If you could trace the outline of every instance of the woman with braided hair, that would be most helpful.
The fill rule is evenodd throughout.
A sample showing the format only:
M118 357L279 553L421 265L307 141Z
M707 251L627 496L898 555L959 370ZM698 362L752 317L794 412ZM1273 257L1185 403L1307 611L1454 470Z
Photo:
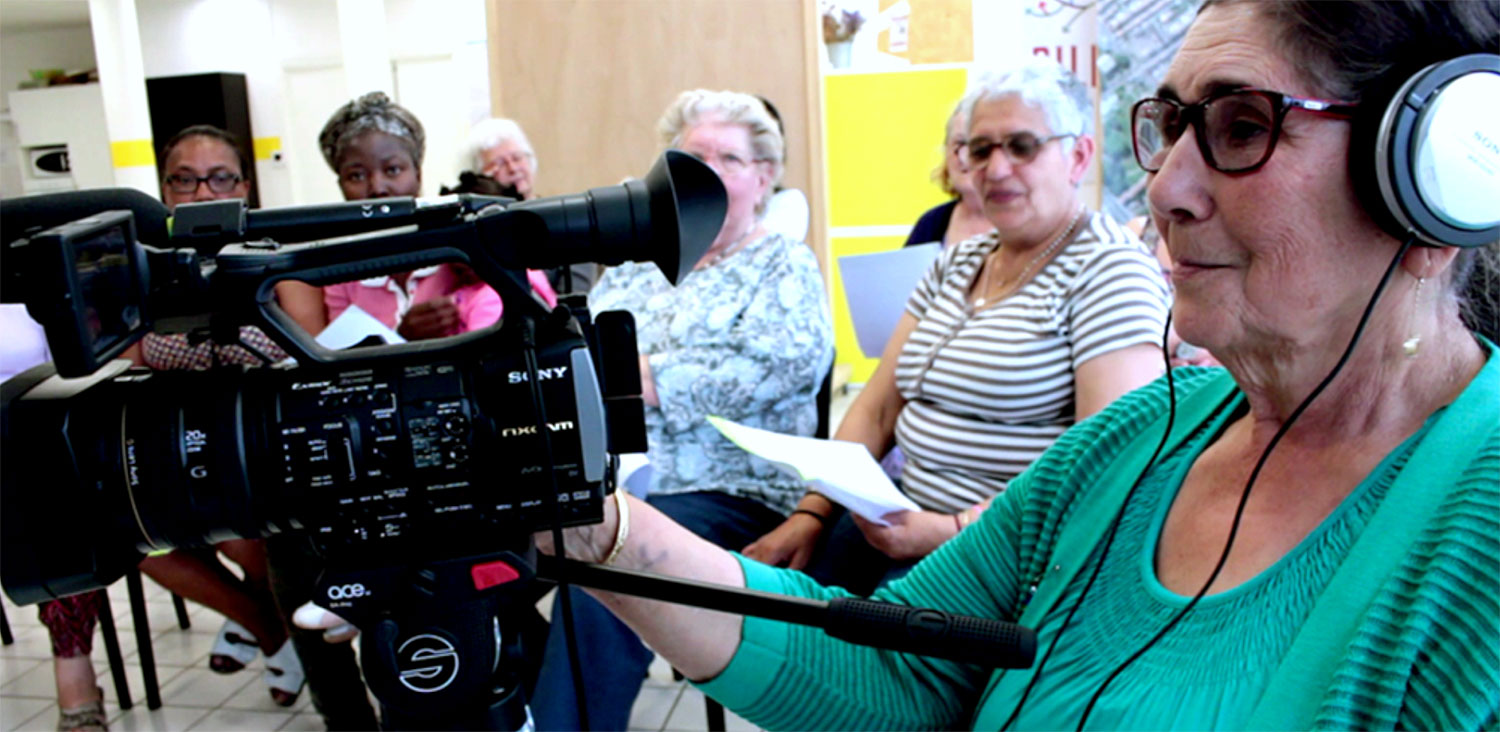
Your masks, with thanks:
M322 290L326 314L330 322L351 305L357 305L410 341L449 336L489 326L498 320L504 307L498 294L463 264L445 263L408 272L331 285ZM319 135L319 144L325 159L335 173L346 201L419 195L421 187L421 165L425 149L425 131L416 116L378 90L364 95L336 109ZM528 271L528 278L533 288L550 305L555 305L556 296L543 273Z

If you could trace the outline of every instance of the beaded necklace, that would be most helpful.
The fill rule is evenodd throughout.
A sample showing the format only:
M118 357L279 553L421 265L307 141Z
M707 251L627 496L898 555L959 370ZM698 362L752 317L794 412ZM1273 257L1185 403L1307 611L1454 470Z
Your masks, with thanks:
M1085 214L1085 210L1081 206L1078 212L1067 227L1055 237L1049 245L1029 261L1019 276L1013 280L1002 280L997 287L991 285L991 275L998 267L987 261L977 291L982 294L973 303L975 309L982 308L991 302L990 296L992 292L1004 292L1014 286L1025 283L1035 267L1040 263L1047 260L1050 256L1064 241L1069 240ZM998 246L995 251L1000 251Z

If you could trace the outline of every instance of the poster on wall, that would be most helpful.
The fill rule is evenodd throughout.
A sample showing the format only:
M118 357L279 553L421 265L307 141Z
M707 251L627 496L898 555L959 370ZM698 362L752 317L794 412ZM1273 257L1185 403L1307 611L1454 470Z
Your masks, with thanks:
M863 72L875 72L938 64L965 64L974 60L973 0L822 0L820 4L825 70Z

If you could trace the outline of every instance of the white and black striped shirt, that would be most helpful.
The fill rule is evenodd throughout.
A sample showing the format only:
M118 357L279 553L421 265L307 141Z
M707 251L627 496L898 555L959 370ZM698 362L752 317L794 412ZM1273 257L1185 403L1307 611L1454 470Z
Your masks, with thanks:
M1094 357L1131 345L1160 342L1171 298L1155 257L1120 225L1102 213L1090 213L1085 227L1031 280L1007 298L977 311L967 297L986 257L1000 245L996 231L962 242L943 254L913 292L906 309L920 321L900 353L896 373L896 386L907 402L897 421L894 438L906 457L902 478L904 490L923 508L952 514L998 493L1075 422L1075 369Z

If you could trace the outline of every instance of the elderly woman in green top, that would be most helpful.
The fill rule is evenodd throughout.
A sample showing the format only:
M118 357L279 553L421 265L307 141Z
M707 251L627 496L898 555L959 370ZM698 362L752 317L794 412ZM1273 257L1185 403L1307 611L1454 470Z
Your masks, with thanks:
M766 728L1196 729L1488 728L1500 721L1500 551L1500 360L1494 344L1465 327L1458 294L1496 295L1465 284L1494 276L1495 207L1482 208L1471 236L1423 234L1423 244L1356 193L1349 166L1376 148L1357 131L1386 105L1401 81L1434 63L1500 47L1500 2L1351 3L1211 1L1201 9L1155 97L1135 107L1137 157L1148 171L1151 209L1176 265L1176 324L1183 338L1209 348L1228 369L1184 368L1128 396L1067 432L972 525L875 597L1022 623L1038 632L1038 658L1030 669L1003 671L850 645L811 629L604 593L598 596L680 670L742 716ZM818 598L835 595L795 572L767 567L713 548L636 501L627 513L610 506L603 524L571 530L569 553L626 567ZM1494 114L1460 120L1495 140ZM1494 99L1493 81L1474 76L1470 97ZM1488 185L1477 165L1453 189Z

